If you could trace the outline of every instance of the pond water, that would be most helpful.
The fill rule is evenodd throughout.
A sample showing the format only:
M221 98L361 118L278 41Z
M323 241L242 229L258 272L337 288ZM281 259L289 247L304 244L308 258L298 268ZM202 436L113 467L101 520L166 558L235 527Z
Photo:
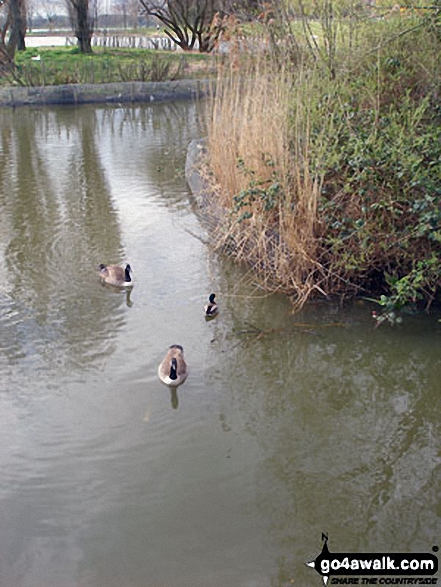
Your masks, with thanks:
M260 587L294 585L317 587L323 583L317 573L304 564L320 553L322 532L328 533L330 549L337 552L430 552L440 541L441 401L440 315L410 316L397 328L374 328L368 305L345 307L315 303L295 317L283 296L267 296L253 284L252 274L213 254L192 207L183 171L188 141L203 136L203 104L180 103L119 108L94 106L1 110L0 205L0 586L5 587ZM170 344L183 344L191 375L174 394L157 380L157 367ZM96 272L99 263L128 262L133 266L134 290L121 293L100 285ZM222 311L208 324L202 314L209 292L215 291Z

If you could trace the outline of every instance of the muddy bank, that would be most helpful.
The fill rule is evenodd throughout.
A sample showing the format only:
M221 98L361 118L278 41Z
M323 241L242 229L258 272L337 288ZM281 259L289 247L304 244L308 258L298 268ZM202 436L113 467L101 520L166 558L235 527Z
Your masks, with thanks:
M125 82L106 84L74 84L54 86L32 87L8 87L0 88L0 106L11 107L35 105L66 104L71 105L91 103L144 103L164 101L189 100L196 99L203 97L208 93L210 82L206 80L178 80L163 82Z
M249 266L253 271L257 282L268 291L275 291L306 298L293 281L295 260L287 244L275 226L252 220L245 227L238 219L234 211L221 205L219 196L210 173L206 140L193 140L189 145L187 152L185 175L192 194L193 209L208 232L211 247Z
M192 194L193 209L199 216L206 228L215 231L216 228L227 226L230 219L228 211L219 204L211 182L201 171L209 169L207 158L208 157L206 143L205 139L191 141L188 147L186 160L185 175L188 184Z

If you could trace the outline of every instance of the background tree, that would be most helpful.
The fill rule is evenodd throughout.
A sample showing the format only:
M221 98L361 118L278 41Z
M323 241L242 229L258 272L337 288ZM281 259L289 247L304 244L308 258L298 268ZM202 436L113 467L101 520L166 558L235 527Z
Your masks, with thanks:
M11 61L14 59L15 51L26 49L25 41L26 29L26 13L27 11L26 0L0 0L0 45L3 57L2 62L6 60L5 52L8 54ZM6 39L9 31L9 36L7 42Z
M35 0L27 0L26 5L26 13L27 31L32 32L33 25L34 19L34 15L36 14L35 5Z
M165 25L165 33L170 39L184 50L192 50L195 46L197 40L199 43L199 51L205 52L210 50L206 41L201 43L202 35L208 31L216 13L221 11L223 3L219 0L204 0L200 1L196 0L140 0L146 14L155 17Z
M1 46L5 48L6 40L6 36L9 26L9 4L8 0L0 0L0 38Z
M25 0L0 0L0 75L10 74L14 69L14 57L16 49L25 49L26 17L26 7Z
M155 17L165 25L165 34L174 42L184 50L193 50L197 42L200 52L210 52L214 47L225 26L226 19L241 9L246 9L247 5L253 10L259 5L258 0L250 2L241 1L203 0L139 0L147 15Z
M97 5L95 0L66 0L66 5L71 25L78 42L78 46L82 54L83 53L92 53L92 48L91 44L97 13Z
M3 0L0 0L0 76L7 74L12 64L12 61L6 47L6 43L5 39L9 24L8 23L8 15L9 7L7 1Z
M60 15L63 20L66 12L66 2L62 0L27 0L33 2L34 2L34 8L37 12L37 17L46 21L50 31L53 31L56 26L60 26Z
M6 28L3 35L6 35L6 31L9 30L9 37L6 44L7 50L11 57L13 59L16 50L26 50L25 39L27 24L27 9L26 0L7 0L7 15Z
M123 26L125 29L129 26L135 29L138 27L139 21L139 0L114 0L113 5L113 9L117 14L121 14L123 21Z

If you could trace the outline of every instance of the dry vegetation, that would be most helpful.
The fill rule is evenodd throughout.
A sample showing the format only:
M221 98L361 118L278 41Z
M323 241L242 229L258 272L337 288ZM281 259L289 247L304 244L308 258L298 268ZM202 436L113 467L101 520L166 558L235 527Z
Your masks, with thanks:
M305 125L300 110L290 113L291 101L288 81L284 75L269 73L260 62L243 78L236 75L219 78L212 112L213 122L209 136L210 165L216 179L222 187L220 197L222 205L232 211L231 222L218 232L218 245L232 249L239 260L246 260L256 268L268 288L274 288L290 293L295 292L298 303L306 300L311 290L320 285L314 274L318 268L317 263L315 230L317 199L322 181L319 176L309 174L307 145L299 141L290 148L287 121L292 113L296 117L295 125Z
M268 289L284 291L299 308L312 294L349 296L360 295L377 296L380 304L389 312L422 300L428 307L439 293L441 260L441 215L439 177L440 140L439 81L439 12L424 12L384 21L323 18L321 39L305 27L303 39L290 28L288 17L266 34L269 50L230 68L221 69L209 114L209 160L222 205L229 211L228 221L216 230L216 244L254 268Z

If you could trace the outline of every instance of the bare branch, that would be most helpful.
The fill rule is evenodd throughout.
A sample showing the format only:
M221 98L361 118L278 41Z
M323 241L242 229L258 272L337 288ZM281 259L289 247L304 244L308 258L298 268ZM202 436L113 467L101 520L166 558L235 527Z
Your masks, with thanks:
M217 13L223 13L227 2L220 0L165 0L161 2L153 0L139 0L148 15L156 17L166 26L165 34L184 50L192 50L198 40L200 53L212 50L215 44L213 40L218 37L219 31L211 25Z

